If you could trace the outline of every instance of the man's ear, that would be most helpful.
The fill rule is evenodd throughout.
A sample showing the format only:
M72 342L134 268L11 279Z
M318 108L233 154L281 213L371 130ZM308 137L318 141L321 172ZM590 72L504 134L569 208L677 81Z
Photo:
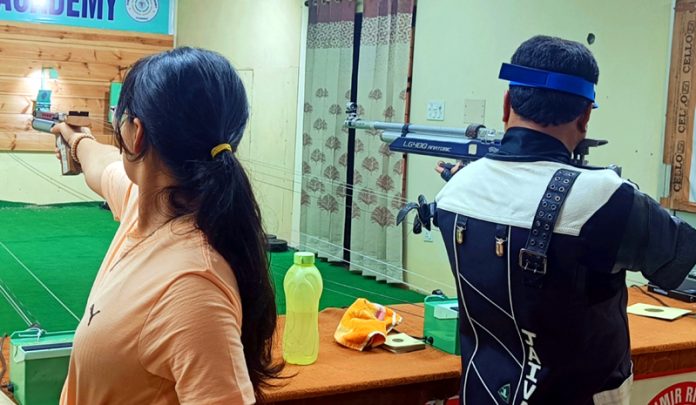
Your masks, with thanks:
M133 142L132 153L136 155L142 153L145 144L144 133L144 128L139 118L134 118L133 122L134 130Z
M504 97L504 105L502 121L507 124L508 120L509 121L511 109L510 101L509 90L505 92Z
M582 133L586 133L587 131L588 124L593 108L592 104L590 104L577 120L577 129Z

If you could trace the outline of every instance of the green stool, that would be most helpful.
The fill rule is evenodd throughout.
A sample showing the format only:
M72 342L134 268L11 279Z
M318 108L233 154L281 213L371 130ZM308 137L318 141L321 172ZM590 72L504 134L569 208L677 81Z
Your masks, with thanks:
M74 332L58 332L50 333L37 328L33 328L25 331L13 333L10 337L10 381L14 388L13 393L16 400L22 405L54 405L58 403L63 385L67 375L74 334Z

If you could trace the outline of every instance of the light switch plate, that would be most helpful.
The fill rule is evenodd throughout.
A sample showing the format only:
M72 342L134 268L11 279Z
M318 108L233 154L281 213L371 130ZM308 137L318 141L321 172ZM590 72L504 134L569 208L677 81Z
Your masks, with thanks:
M426 119L432 121L444 121L445 105L444 101L432 100L427 103L427 114Z

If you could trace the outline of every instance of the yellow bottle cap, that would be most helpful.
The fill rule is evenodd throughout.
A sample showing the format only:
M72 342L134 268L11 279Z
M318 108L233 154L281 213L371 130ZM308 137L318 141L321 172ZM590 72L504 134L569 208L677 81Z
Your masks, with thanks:
M301 265L310 265L315 263L315 256L313 253L309 252L296 252L294 255L294 264Z

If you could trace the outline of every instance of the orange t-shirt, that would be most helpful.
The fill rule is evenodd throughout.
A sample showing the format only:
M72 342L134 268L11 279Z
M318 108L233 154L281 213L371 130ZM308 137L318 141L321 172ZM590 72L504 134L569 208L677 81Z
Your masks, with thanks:
M203 234L194 228L191 218L180 218L158 229L150 236L143 237L135 233L138 216L138 188L127 178L121 161L108 166L102 177L102 191L115 217L121 223L94 282L83 317L77 328L68 374L63 390L60 403L64 405L81 404L244 404L256 402L246 366L241 338L242 308L236 279L227 262L207 243Z

